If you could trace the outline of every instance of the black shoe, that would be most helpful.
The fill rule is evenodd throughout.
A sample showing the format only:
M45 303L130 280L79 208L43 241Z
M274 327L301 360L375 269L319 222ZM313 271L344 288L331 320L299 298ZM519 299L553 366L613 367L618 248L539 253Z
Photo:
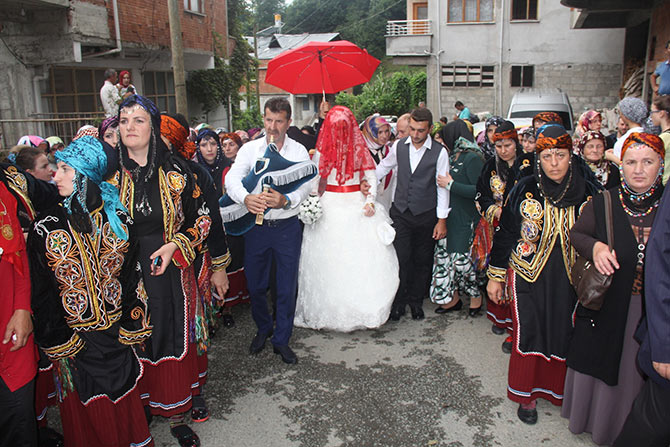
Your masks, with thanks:
M298 359L296 355L293 351L289 346L285 345L286 346L274 346L273 349L274 353L281 355L282 361L288 364L298 364Z
M531 425L536 424L538 418L538 414L536 408L532 409L523 409L520 404L517 413L519 419L526 424Z
M266 339L270 337L273 333L266 334L262 334L258 332L253 339L249 348L249 354L256 354L263 350L265 346Z
M510 336L508 336L504 342L502 344L501 348L503 352L507 354L511 354L512 348L512 337Z
M506 330L497 326L494 324L491 329L493 333L497 335L501 335L505 334Z
M410 308L412 319L417 320L419 320L424 319L425 315L421 305L412 306L411 304Z
M479 315L480 315L482 308L481 304L479 307L475 308L469 308L469 309L468 313L470 317L476 317Z
M180 447L200 447L200 442L199 438L188 425L181 424L170 428L171 434L178 440Z
M405 315L405 306L400 307L400 306L396 307L393 307L390 314L390 319L394 321L399 321L402 316Z
M192 421L197 423L204 422L208 420L210 416L208 410L205 399L201 394L197 396L193 396L192 402L191 417Z
M231 328L235 326L235 322L233 317L232 314L223 314L222 319L223 325L228 328Z
M439 314L443 314L453 312L462 309L463 305L462 301L459 300L457 304L451 307L447 308L446 308L439 306L439 307L435 309L435 313Z

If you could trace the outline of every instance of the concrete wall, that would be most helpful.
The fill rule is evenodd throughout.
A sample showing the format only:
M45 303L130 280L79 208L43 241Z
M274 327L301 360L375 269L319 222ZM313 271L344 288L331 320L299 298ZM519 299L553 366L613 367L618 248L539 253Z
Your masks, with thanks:
M447 24L447 2L433 0L429 2L429 15L433 23L433 53L439 53L440 65L495 65L495 86L482 88L461 88L441 87L438 96L438 79L434 58L428 62L428 105L436 114L438 109L437 100L442 100L443 115L453 115L453 102L457 99L469 104L473 111L487 111L505 115L511 98L516 90L510 86L510 65L535 65L535 88L560 87L569 94L576 116L586 107L611 105L616 103L620 86L625 36L625 29L570 29L571 11L555 0L539 0L538 20L528 21L510 21L510 0L495 0L494 22L459 24Z

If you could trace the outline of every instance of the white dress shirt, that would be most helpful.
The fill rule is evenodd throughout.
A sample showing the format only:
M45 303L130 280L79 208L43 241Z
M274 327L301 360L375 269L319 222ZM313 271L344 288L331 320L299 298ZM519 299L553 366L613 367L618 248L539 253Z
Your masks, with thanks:
M258 159L262 158L265 153L268 143L265 137L249 142L243 145L237 154L235 160L225 178L225 184L226 192L233 201L240 204L244 204L244 199L250 193L242 186L242 181L254 167ZM310 182L306 182L296 190L286 195L290 201L290 209L271 209L264 215L267 220L286 219L297 215L299 211L299 205L309 194L312 186ZM286 136L283 145L279 151L280 155L290 161L310 161L309 154L303 145Z
M437 175L446 175L449 171L449 158L446 150L442 147L437 161L436 170L437 203L436 212L438 218L446 218L450 212L449 203L449 191L437 185ZM414 172L421 160L426 150L431 150L432 143L432 139L429 135L421 147L417 149L411 142L411 137L407 137L403 142L409 145L409 160L411 172ZM397 168L397 151L398 141L390 149L387 155L376 167L376 175L378 180L382 179L392 170Z
M112 117L118 115L118 109L119 105L118 102L121 98L118 90L115 85L107 80L105 80L104 84L100 91L100 96L101 102L105 112L106 117Z

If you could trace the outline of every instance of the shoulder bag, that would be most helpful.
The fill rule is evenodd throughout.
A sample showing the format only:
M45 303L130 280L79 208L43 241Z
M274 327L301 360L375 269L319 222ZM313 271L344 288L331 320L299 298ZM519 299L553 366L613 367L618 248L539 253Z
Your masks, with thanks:
M592 262L583 256L578 255L576 260L571 269L571 276L572 284L576 291L579 303L584 307L588 309L597 311L601 309L605 295L612 282L612 275L604 275L598 271ZM611 252L613 246L613 235L612 202L610 191L606 190L603 192L605 207L606 226L608 247Z

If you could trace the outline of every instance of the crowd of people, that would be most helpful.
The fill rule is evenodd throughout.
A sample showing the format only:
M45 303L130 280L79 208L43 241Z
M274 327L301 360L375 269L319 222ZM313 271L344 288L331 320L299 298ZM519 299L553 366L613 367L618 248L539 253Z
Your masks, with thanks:
M510 355L507 394L523 423L536 424L538 397L560 407L572 433L589 432L597 445L667 446L670 442L669 266L665 256L670 222L670 199L663 195L670 129L670 99L658 95L649 112L641 99L625 98L618 104L619 118L613 137L604 135L601 113L585 111L571 136L558 114L543 111L523 130L499 116L486 117L481 135L473 135L474 113L458 101L454 118L437 121L424 105L399 117L395 126L377 114L358 123L350 109L322 102L318 124L300 129L292 125L289 101L272 97L264 104L263 128L229 132L202 124L192 129L184 115L160 113L155 104L135 91L129 73L109 71L101 95L108 116L98 127L84 126L67 146L60 137L24 136L0 167L0 281L3 290L0 323L4 336L0 351L0 445L154 446L148 426L153 416L169 418L172 433L182 447L200 445L190 423L207 421L207 353L215 330L235 325L231 307L248 301L257 330L250 339L249 354L261 353L269 339L275 354L288 365L299 361L290 344L293 326L345 332L377 328L390 321L425 319L424 302L430 300L437 315L461 311L465 301L469 318L486 314L495 333L506 337L501 349ZM584 306L573 285L576 255L584 256L599 273L612 278L599 311ZM58 402L63 436L47 426L46 407ZM644 127L648 117L661 131L660 137Z

